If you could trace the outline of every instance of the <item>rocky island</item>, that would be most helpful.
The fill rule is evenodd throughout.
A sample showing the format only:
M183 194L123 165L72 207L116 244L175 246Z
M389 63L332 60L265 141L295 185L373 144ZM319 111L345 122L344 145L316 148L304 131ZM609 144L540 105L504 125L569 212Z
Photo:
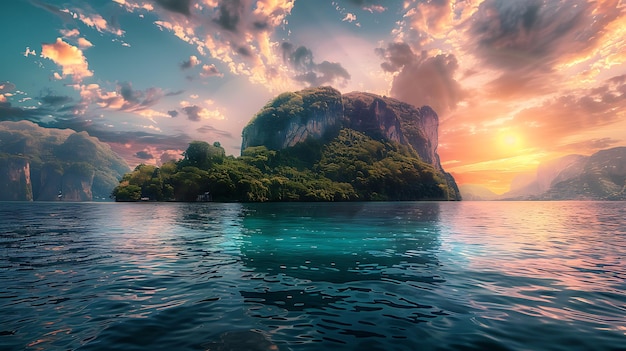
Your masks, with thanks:
M239 157L226 156L219 142L212 144L200 141L191 142L182 160L167 162L160 167L140 165L124 176L112 194L118 201L137 201L141 199L160 201L359 201L382 200L460 200L460 194L453 177L444 171L437 156L438 116L429 106L417 108L397 100L372 94L356 92L343 95L332 87L319 87L284 93L267 103L251 120L242 132L242 151Z

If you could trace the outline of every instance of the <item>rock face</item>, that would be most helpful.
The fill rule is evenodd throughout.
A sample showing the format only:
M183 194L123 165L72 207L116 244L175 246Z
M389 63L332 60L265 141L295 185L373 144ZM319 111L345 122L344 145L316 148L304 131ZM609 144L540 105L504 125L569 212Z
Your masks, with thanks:
M4 181L0 183L0 201L32 201L33 197L30 174L30 163L24 157L4 157L0 159L0 173L5 175Z
M282 94L263 108L244 129L242 135L242 150L252 146L263 146L277 150L292 146L309 138L318 139L330 139L337 136L341 128L349 128L363 133L375 139L385 139L413 147L423 161L430 164L442 174L449 186L456 194L456 198L460 199L460 193L453 177L443 170L437 152L439 123L437 114L428 106L417 108L409 104L390 98L368 93L354 92L343 95L338 91L330 87L309 88L298 92Z
M403 144L410 144L418 153L423 161L435 166L438 170L442 170L436 150L438 145L438 116L429 106L417 108L397 100L367 93L353 92L344 95L345 114L347 126L371 136L378 134L382 137Z
M263 145L271 149L278 150L293 146L310 138L319 139L333 132L338 133L343 117L343 107L341 93L331 88L320 88L316 89L308 89L295 93L285 93L280 95L269 104L242 130L242 150L248 147Z
M0 122L0 201L54 201L58 200L75 201L109 200L110 193L124 173L129 171L127 164L106 145L84 132L78 133L68 130L42 128L30 122Z

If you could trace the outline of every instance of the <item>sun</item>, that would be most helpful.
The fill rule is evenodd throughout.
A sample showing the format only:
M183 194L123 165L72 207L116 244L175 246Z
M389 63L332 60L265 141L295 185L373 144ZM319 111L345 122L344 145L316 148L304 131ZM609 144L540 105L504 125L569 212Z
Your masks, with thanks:
M520 134L514 132L510 130L503 130L498 135L497 142L498 146L502 151L511 152L515 152L520 151L523 147L523 140Z
M511 147L515 146L518 143L518 139L516 135L508 134L503 137L503 143L508 146Z

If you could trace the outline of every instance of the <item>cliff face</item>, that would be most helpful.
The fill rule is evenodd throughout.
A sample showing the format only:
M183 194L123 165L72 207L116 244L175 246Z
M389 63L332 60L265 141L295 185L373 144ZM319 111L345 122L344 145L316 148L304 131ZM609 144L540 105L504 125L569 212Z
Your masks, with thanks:
M338 133L343 116L343 106L340 92L331 88L321 88L317 89L307 89L299 92L282 94L269 104L242 130L242 151L248 147L264 145L270 149L278 150L293 146L310 138L319 139L325 136L330 132Z
M77 172L70 169L66 172L57 168L48 165L37 171L38 177L32 176L36 171L31 168L29 161L24 158L14 157L9 158L0 158L0 174L5 175L4 181L0 183L0 201L55 201L59 200L76 201L92 201L93 197L92 188L94 176L94 172ZM62 197L57 196L62 190Z
M242 151L251 146L263 146L277 150L292 146L309 138L318 139L324 138L329 139L337 136L341 128L349 128L363 133L376 140L385 139L413 147L423 161L432 165L446 180L450 189L454 190L456 198L460 199L460 193L453 177L443 170L437 153L438 137L438 116L429 106L418 108L397 100L368 93L354 92L343 95L330 87L304 89L300 92L283 94L264 107L244 129L242 135Z
M55 165L45 165L40 172L38 191L34 192L36 201L55 201L59 200L70 201L94 201L92 188L94 179L94 172L88 169L82 172L77 172L71 168L64 170ZM33 187L38 183L35 180Z
M76 201L108 200L111 192L123 174L129 170L125 162L106 145L84 132L79 133L69 130L43 128L25 120L20 122L0 122L0 201L59 201L59 191L62 195L61 200Z
M410 144L418 153L422 160L434 166L439 170L442 170L437 153L438 137L438 115L429 107L416 108L410 105L394 99L367 93L354 92L343 95L343 100L346 107L345 114L349 128L371 135L380 134L381 137L403 144Z
M33 197L30 173L30 163L24 157L9 157L5 158L0 158L0 174L6 174L4 181L0 183L0 201L32 201Z

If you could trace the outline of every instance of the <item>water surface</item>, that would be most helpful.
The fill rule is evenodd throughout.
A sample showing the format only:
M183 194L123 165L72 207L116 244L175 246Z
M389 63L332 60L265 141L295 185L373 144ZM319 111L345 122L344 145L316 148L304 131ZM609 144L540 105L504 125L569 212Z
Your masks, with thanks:
M379 350L620 350L626 343L626 207L622 202L400 202L396 203L300 204L139 203L0 203L0 349L5 350Z

